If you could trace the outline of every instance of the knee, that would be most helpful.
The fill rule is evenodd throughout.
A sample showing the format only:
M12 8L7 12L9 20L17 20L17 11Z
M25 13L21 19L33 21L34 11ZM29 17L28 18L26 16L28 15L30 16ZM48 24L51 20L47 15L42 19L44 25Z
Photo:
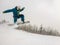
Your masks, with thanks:
M21 14L19 14L23 16L25 15Z
M21 16L24 18L24 15Z
M23 14L20 16L24 18L24 15Z

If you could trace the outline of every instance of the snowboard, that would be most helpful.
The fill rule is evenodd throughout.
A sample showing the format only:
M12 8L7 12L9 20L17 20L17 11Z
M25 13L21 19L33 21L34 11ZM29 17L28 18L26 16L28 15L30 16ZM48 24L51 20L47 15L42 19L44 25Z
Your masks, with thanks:
M17 23L17 25L24 24L30 23L30 21L26 21L23 23L21 22ZM8 24L8 26L14 26L14 24Z
M25 21L24 23L20 22L21 23L17 23L17 25L24 24L30 23L30 21Z
M15 24L8 24L8 26L13 26Z

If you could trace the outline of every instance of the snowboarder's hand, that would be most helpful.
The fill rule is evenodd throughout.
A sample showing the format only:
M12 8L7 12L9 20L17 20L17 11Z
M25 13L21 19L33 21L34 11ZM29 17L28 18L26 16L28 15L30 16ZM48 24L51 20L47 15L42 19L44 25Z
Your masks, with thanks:
M3 11L3 13L4 13L4 12Z
M23 7L24 9L26 8L24 7Z

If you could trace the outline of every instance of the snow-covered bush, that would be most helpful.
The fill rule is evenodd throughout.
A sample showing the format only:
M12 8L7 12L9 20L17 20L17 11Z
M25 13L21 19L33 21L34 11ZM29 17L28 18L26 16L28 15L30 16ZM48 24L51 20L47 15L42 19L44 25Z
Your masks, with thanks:
M20 26L15 29L17 29L26 31L31 33L35 33L40 34L47 35L60 36L60 33L56 30L51 29L49 28L46 30L47 29L43 28L42 24L39 29L38 27L34 25L35 26L29 25L20 25Z

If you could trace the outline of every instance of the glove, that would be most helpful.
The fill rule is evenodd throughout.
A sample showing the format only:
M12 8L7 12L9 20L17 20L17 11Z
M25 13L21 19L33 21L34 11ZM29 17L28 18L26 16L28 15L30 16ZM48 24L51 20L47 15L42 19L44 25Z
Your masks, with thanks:
M5 13L4 10L3 13Z

